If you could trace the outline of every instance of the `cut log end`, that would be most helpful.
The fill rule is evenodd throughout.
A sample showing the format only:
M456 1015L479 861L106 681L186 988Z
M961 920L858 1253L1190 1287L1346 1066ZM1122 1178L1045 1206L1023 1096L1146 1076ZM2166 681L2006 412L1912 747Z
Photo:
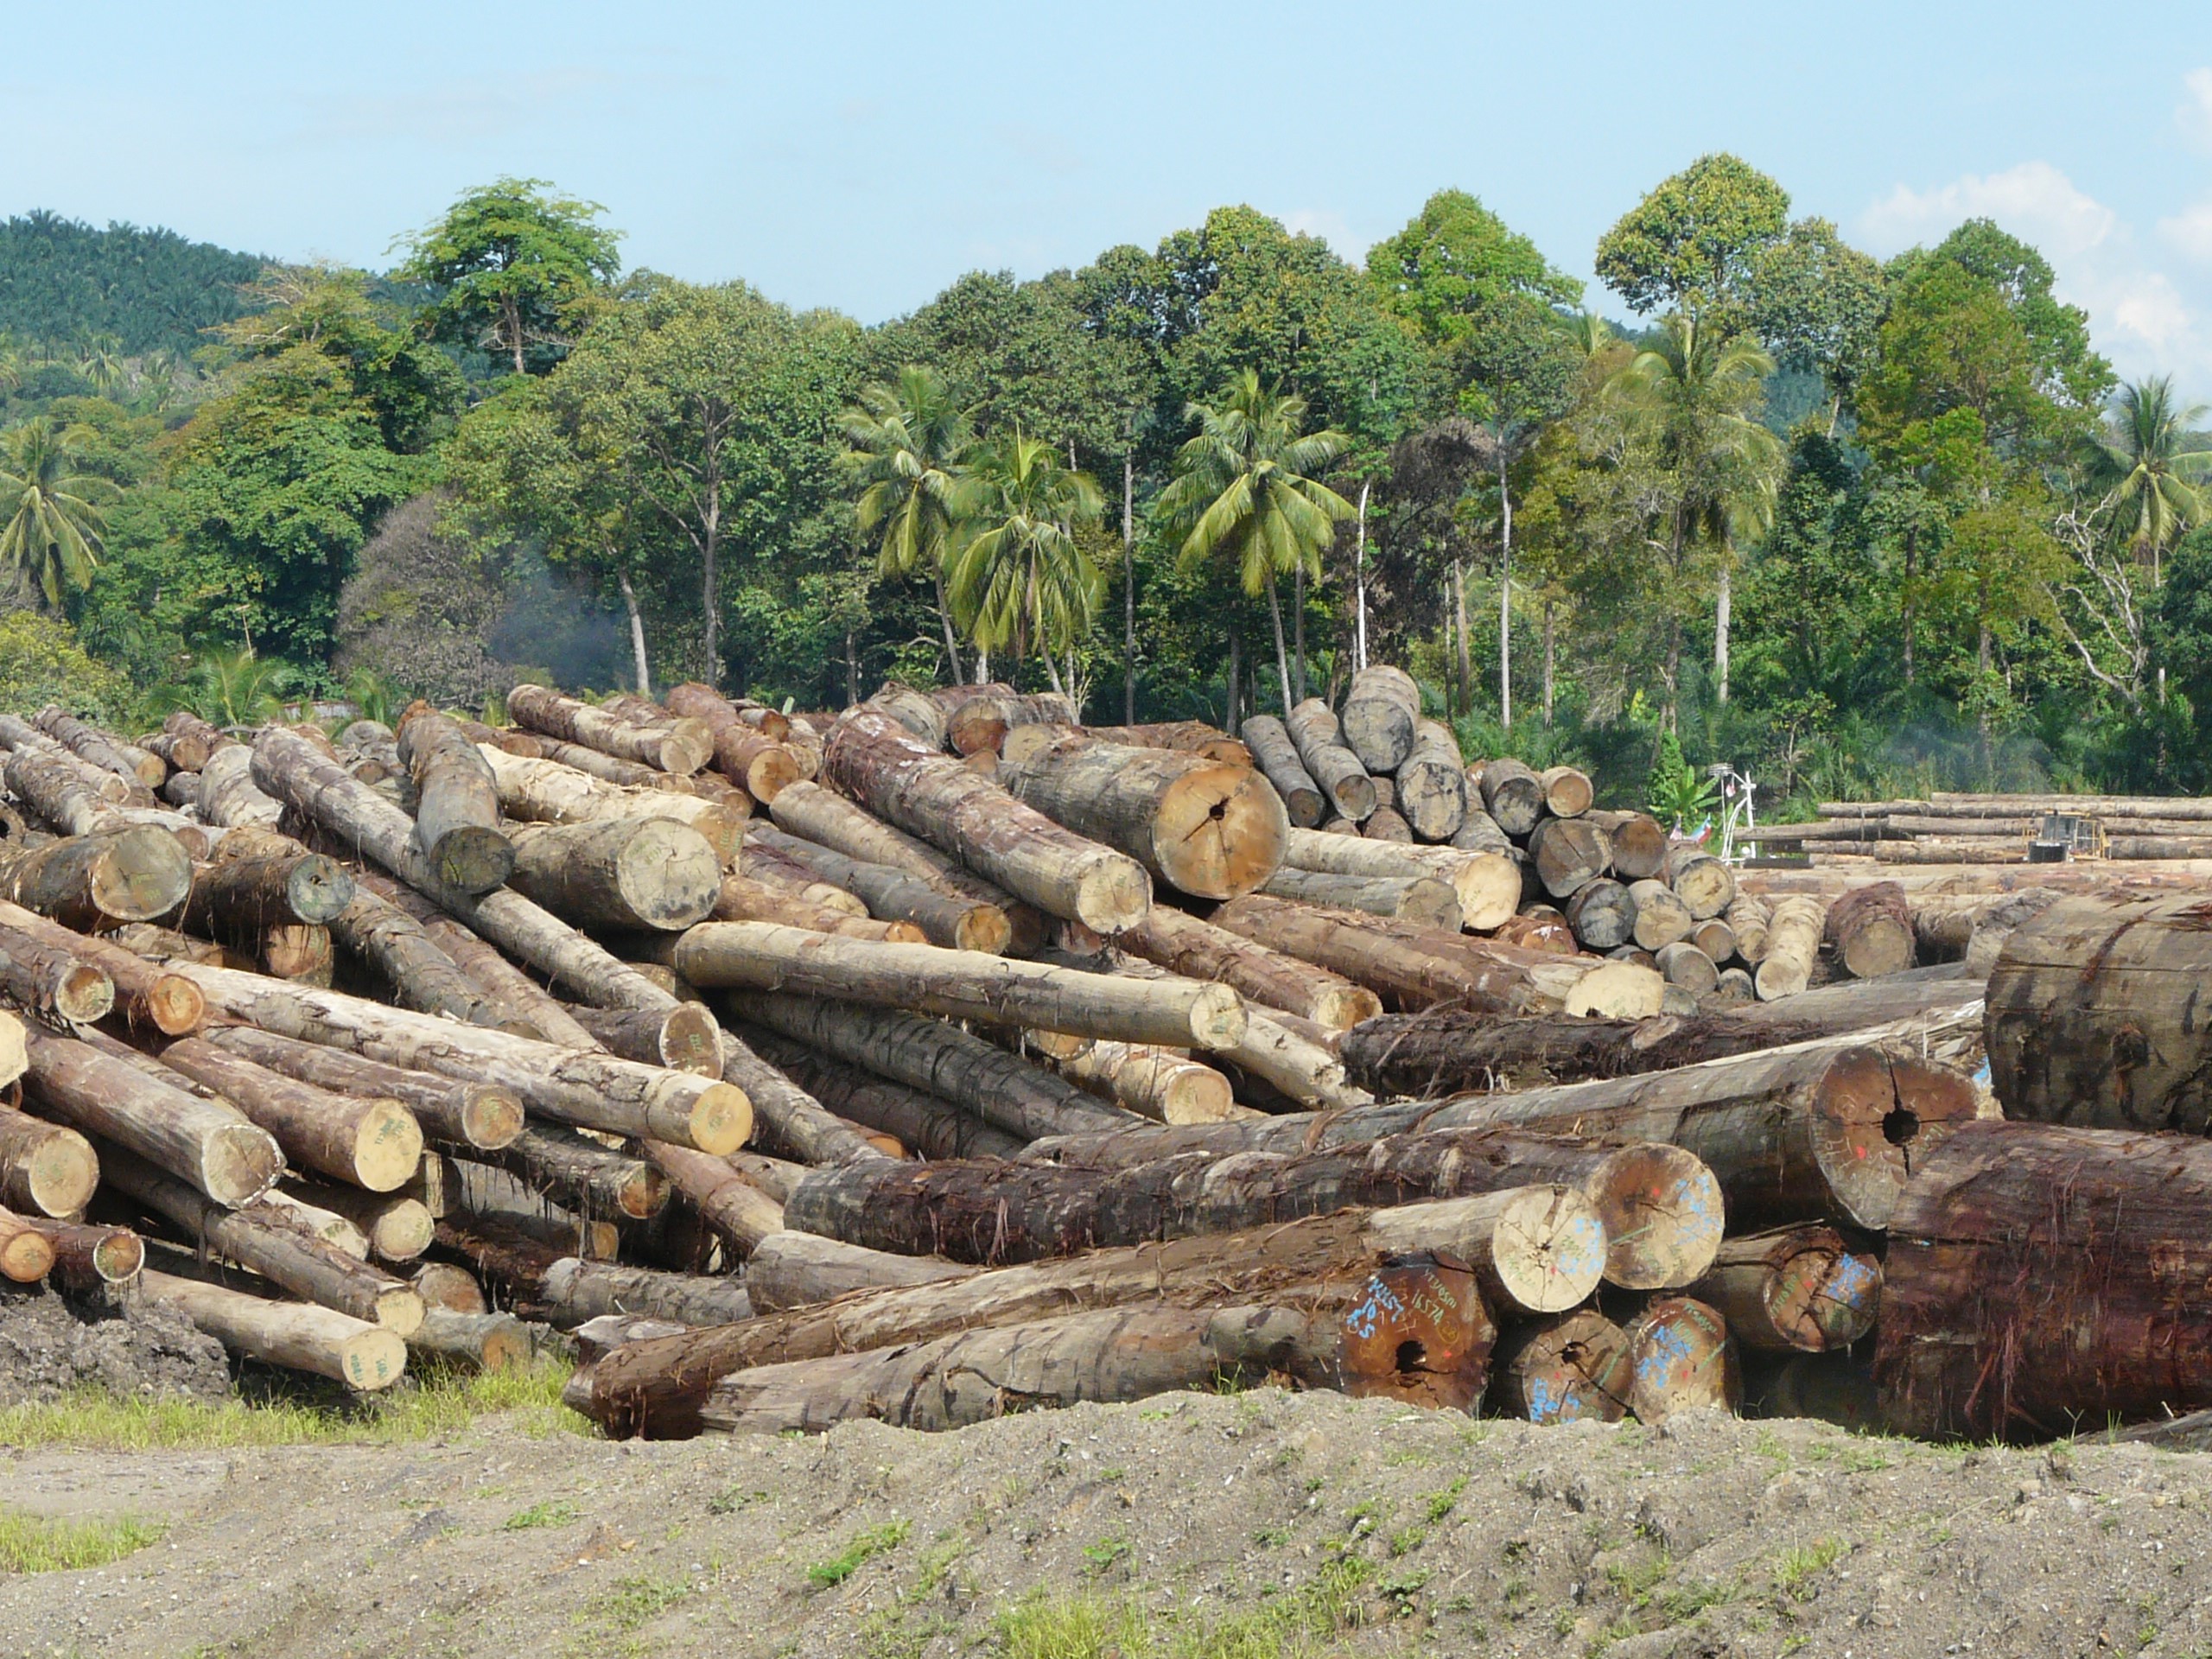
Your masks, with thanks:
M1372 1274L1342 1324L1338 1369L1345 1393L1355 1396L1394 1398L1437 1408L1472 1410L1483 1390L1497 1332L1471 1273L1465 1266L1435 1254L1422 1252L1392 1256Z
M1323 987L1314 996L1308 1017L1328 1031L1348 1031L1365 1020L1379 1017L1383 1011L1380 997L1364 986L1347 985Z
M76 1132L56 1125L25 1158L20 1173L25 1196L41 1214L56 1218L75 1215L88 1204L99 1182L99 1160L90 1142Z
M1608 1243L1605 1276L1611 1284L1631 1290L1675 1288L1695 1283L1711 1266L1724 1235L1725 1207L1721 1185L1707 1163L1690 1152L1662 1143L1641 1143L1611 1154L1584 1183L1605 1230Z
M1508 1301L1531 1313L1555 1313L1580 1306L1595 1290L1607 1263L1606 1230L1593 1204L1572 1187L1532 1186L1512 1193L1496 1220L1488 1271Z
M1178 890L1202 898L1225 899L1255 890L1281 865L1288 820L1281 800L1262 776L1247 768L1220 765L1188 772L1170 785L1160 798L1151 833L1153 856L1160 873Z
M1141 921L1151 903L1150 883L1141 865L1122 855L1109 855L1096 859L1077 877L1073 906L1077 919L1104 937L1117 934Z
M283 1159L275 1138L257 1126L242 1122L220 1127L207 1136L202 1147L197 1184L207 1196L228 1208L237 1208L251 1202L269 1189L284 1171Z
M1741 1395L1735 1350L1723 1318L1709 1306L1688 1297L1668 1297L1651 1303L1627 1328L1632 1408L1640 1421L1656 1424L1679 1412L1692 1409L1731 1409Z
M407 1352L404 1335L382 1323L349 1334L337 1346L335 1357L344 1384L358 1391L369 1392L392 1386L404 1374ZM416 1326L420 1324L419 1304Z
M405 1185L416 1173L424 1147L420 1126L414 1115L397 1100L378 1099L365 1103L359 1118L351 1160L353 1180L369 1192L390 1192Z
M1593 1310L1584 1309L1536 1324L1516 1337L1497 1369L1499 1406L1511 1414L1539 1424L1586 1421L1616 1423L1626 1414L1631 1386L1628 1339L1621 1328Z
M1834 1218L1872 1230L1885 1230L1910 1171L1958 1123L1972 1121L1975 1111L1972 1081L1962 1073L1868 1047L1847 1051L1827 1070L1811 1123L1812 1152L1830 1192L1842 1213Z
M521 1099L510 1090L493 1084L464 1085L460 1103L460 1126L468 1145L482 1150L495 1151L512 1144L524 1128L524 1110Z
M1643 1019L1662 1014L1666 982L1659 973L1630 962L1609 962L1587 971L1567 993L1563 1011L1569 1015L1590 1015L1623 1019Z
M754 1116L751 1101L743 1090L726 1082L716 1082L701 1092L685 1116L685 1135L667 1136L715 1155L724 1155L745 1145L752 1135Z
M77 963L69 966L50 987L54 1013L73 1024L92 1024L105 1017L111 1008L115 999L115 986L106 973L91 963Z
M1192 1037L1195 1046L1215 1052L1234 1049L1243 1042L1248 1031L1248 1016L1242 996L1230 986L1214 984L1203 987L1192 1002L1190 1018Z
M143 997L143 1013L162 1034L174 1037L188 1035L200 1029L206 1020L205 995L195 983L180 975L164 972L156 976Z
M423 1297L412 1286L396 1281L378 1294L375 1302L376 1323L379 1328L402 1341L419 1330L424 1319L425 1306Z
M429 852L440 879L465 893L481 894L504 885L512 873L516 852L505 836L499 830L481 825L461 825L447 831ZM327 920L328 917L310 918Z
M17 1218L0 1213L0 1277L18 1283L35 1283L44 1279L54 1266L55 1254L52 1244L41 1231Z

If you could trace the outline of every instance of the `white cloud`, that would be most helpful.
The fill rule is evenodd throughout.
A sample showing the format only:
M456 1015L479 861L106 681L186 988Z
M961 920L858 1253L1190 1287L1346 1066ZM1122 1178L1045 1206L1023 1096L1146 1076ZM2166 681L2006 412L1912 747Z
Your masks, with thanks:
M1964 219L1986 217L2036 245L2048 256L2084 252L2105 242L2118 226L2117 214L2077 188L2064 174L2047 162L2036 160L1988 175L1968 175L1928 191L1916 191L1903 184L1861 215L1863 231L1878 247L1893 252L1916 243L1936 240Z
M2212 151L2212 67L2200 67L2190 71L2183 77L2184 96L2176 112L2176 122L2184 134L2200 147Z
M1355 263L1360 261L1374 238L1357 235L1341 214L1328 209L1300 208L1282 215L1282 222L1291 233L1317 236L1327 243L1338 257Z
M2190 206L2179 213L2159 219L2157 229L2161 238L2192 260L2212 265L2212 198Z

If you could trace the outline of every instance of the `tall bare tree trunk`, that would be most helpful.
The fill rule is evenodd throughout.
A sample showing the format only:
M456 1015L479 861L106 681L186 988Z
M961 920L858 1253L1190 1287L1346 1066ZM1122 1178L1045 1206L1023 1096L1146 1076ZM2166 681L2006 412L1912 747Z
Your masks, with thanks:
M1502 515L1499 611L1499 659L1501 728L1510 731L1512 721L1511 677L1511 645L1512 512L1508 474L1503 453L1499 459L1499 479Z
M710 457L709 466L711 478L702 549L702 602L704 609L704 679L711 690L720 690L721 666L720 649L718 560L721 501L719 462Z
M1125 454L1122 530L1124 561L1124 638L1125 677L1124 724L1135 724L1136 671L1135 648L1134 524L1133 454Z
M1293 698L1287 650L1274 576L1271 571L1268 579L1267 590L1275 653L1277 659L1283 710L1286 719L1298 700Z
M1986 788L1994 788L1993 753L1991 718L1986 692L1978 698L1977 728ZM1993 632L1986 616L1979 623L1977 647L1977 678L1985 688L1992 670Z
M512 349L514 371L518 376L526 372L524 348L524 334L518 299L510 296L503 303L506 331Z
M1367 594L1364 561L1366 515L1372 480L1363 480L1357 505L1355 569L1356 601L1354 671L1368 667Z
M1298 700L1301 702L1307 698L1307 663L1305 634L1306 616L1306 573L1302 561L1294 569L1294 613L1293 620L1295 671L1294 682Z
M937 605L947 652L950 683L957 685L963 681L963 670L944 587L942 565L931 569Z
M1732 600L1732 543L1724 537L1721 550L1722 556L1717 579L1714 649L1714 667L1717 702L1725 706L1729 697Z
M1902 607L1903 656L1903 675L1905 684L1910 687L1916 682L1914 639L1916 619L1912 594L1912 588L1916 575L1916 532L1909 529L1905 541L1904 597Z
M632 653L635 683L638 695L647 699L652 696L645 639L641 616L632 586L626 572L618 572L618 582L627 615Z
M1542 691L1543 722L1548 729L1552 726L1554 717L1555 672L1555 602L1548 594L1545 601L1543 615L1543 671Z
M1241 660L1241 637L1232 622L1230 636L1227 672L1225 727L1231 731L1239 730L1239 687Z

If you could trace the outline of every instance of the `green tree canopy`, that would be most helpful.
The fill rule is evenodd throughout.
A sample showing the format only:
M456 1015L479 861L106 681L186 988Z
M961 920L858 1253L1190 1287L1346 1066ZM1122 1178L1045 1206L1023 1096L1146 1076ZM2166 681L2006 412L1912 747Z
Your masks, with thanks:
M1781 366L1821 373L1833 399L1831 425L1872 362L1886 302L1885 278L1878 262L1844 242L1831 221L1811 217L1791 224L1786 235L1766 244L1752 255L1747 280L1750 321Z
M957 404L942 377L931 368L911 365L902 368L894 384L871 384L843 417L848 476L861 490L855 507L855 528L862 539L876 538L877 575L882 578L927 575L935 592L950 668L956 682L963 672L945 585L946 573L961 526L960 485L975 442L970 413Z
M1010 647L1018 658L1033 652L1042 659L1054 690L1067 690L1055 657L1067 655L1090 627L1103 593L1103 581L1077 533L1081 526L1096 522L1103 505L1098 486L1088 474L1064 466L1052 445L1015 430L982 447L959 489L959 516L969 529L951 561L949 586L951 607L979 651L978 679L987 677L988 652Z
M409 256L396 274L404 280L429 284L437 293L423 315L435 337L492 350L510 359L515 373L543 372L564 354L582 328L584 301L619 273L618 233L599 225L600 205L556 194L547 180L504 178L465 194L437 222L408 239Z
M85 469L84 446L91 432L40 417L0 435L0 591L58 612L67 594L89 586L100 550L106 509L121 493L111 480Z
M1729 153L1702 156L1688 168L1662 181L1599 238L1594 264L1598 276L1639 314L1670 307L1693 314L1743 301L1758 255L1784 232L1790 198L1774 180Z

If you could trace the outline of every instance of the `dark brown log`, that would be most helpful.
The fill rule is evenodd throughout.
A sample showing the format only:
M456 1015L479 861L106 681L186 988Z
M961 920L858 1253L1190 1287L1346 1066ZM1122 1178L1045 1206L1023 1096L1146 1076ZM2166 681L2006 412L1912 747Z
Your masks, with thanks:
M26 1215L60 1217L78 1214L88 1203L99 1182L99 1160L89 1141L73 1130L35 1118L0 1104L0 1202Z
M162 917L176 910L188 894L194 874L190 856L174 834L157 826L140 824L111 833L60 839L39 848L16 851L0 847L0 897L80 931Z
M661 1173L647 1161L614 1151L601 1143L556 1125L526 1125L514 1141L502 1148L474 1154L477 1160L513 1174L533 1191L553 1198L587 1220L624 1217L640 1221L656 1216L667 1205L670 1186Z
M1394 773L1413 752L1421 711L1420 692L1409 676L1392 665L1373 665L1355 673L1344 701L1343 738L1369 772Z
M839 1003L785 993L734 992L728 1000L736 1014L844 1062L948 1099L1023 1141L1042 1135L1109 1129L1131 1122L1129 1115L1104 1105L1073 1085L950 1024L899 1011Z
M1001 1130L947 1099L832 1059L770 1031L747 1029L746 1038L767 1062L778 1067L830 1111L867 1128L892 1135L925 1159L1013 1157L1026 1143L1024 1139Z
M1499 943L1520 948L1572 956L1578 952L1579 942L1562 912L1548 906L1533 906L1502 924L1491 937Z
M849 712L832 731L824 773L836 786L901 828L931 839L972 868L1047 912L1111 935L1141 919L1150 901L1149 879L1135 860L1067 831L948 757L931 753L887 717L863 709Z
M1206 923L1166 906L1155 906L1141 923L1115 941L1120 948L1188 979L1228 984L1251 1001L1299 1015L1330 1030L1344 1030L1382 1011L1374 992L1343 976Z
M1222 763L1185 751L1109 745L1078 734L1033 747L1002 766L999 781L1019 799L1077 833L1130 855L1170 886L1200 898L1226 899L1256 888L1280 866L1288 822L1282 802L1267 779L1249 768Z
M1406 819L1417 838L1430 842L1451 841L1464 824L1468 809L1468 783L1457 741L1450 728L1438 721L1424 720L1417 723L1414 749L1396 770L1390 798L1377 804L1394 808Z
M942 893L918 877L894 867L863 861L763 823L749 829L747 842L778 852L823 880L858 896L879 921L912 923L930 943L946 948L1002 954L1012 942L1012 925L1000 906ZM722 919L774 919L767 917L719 917Z
M1633 940L1637 908L1628 887L1615 880L1600 877L1579 888L1567 903L1566 917L1575 938L1584 947L1600 953L1609 951Z
M1479 777L1479 791L1486 810L1510 838L1524 839L1535 830L1544 810L1544 785L1536 774L1517 759L1500 758L1484 761Z
M1662 876L1669 845L1665 830L1643 812L1592 811L1586 815L1605 830L1612 848L1614 875L1624 883Z
M115 1001L115 987L105 970L34 935L0 922L0 994L18 1006L65 1023L89 1024L105 1017Z
M397 755L410 769L417 795L416 839L441 880L459 891L477 895L502 885L513 866L514 853L500 830L499 799L491 769L472 741L451 720L419 699L401 714L397 735Z
M1736 1348L1726 1321L1714 1308L1688 1296L1668 1296L1652 1300L1624 1323L1628 1346L1630 1409L1642 1422L1656 1424L1685 1409L1733 1410L1740 1402L1742 1389Z
M170 760L179 768L196 772L203 768L208 759L220 748L234 746L234 740L188 710L175 710L164 720L163 731L171 740Z
M1105 742L1184 751L1199 754L1209 760L1249 767L1255 763L1248 746L1227 733L1204 721L1192 720L1119 727L1094 725L1087 728L1092 737Z
M488 1082L463 1082L386 1065L353 1053L239 1026L211 1028L206 1038L212 1045L270 1070L340 1094L397 1100L415 1116L426 1138L448 1149L490 1151L511 1144L524 1125L523 1103L512 1090Z
M423 1148L420 1127L409 1111L393 1098L340 1095L275 1071L200 1038L186 1038L169 1044L162 1052L162 1063L212 1090L275 1137L291 1163L374 1192L391 1192L404 1185L415 1173Z
M711 735L701 722L671 721L661 725L641 725L612 711L586 704L537 685L517 685L506 696L509 717L528 729L676 775L688 775L700 771L714 755Z
M29 1221L54 1250L54 1273L67 1289L79 1294L100 1289L127 1287L137 1280L144 1264L145 1252L142 1238L127 1228L83 1224L32 1217Z
M1267 778L1285 805L1288 823L1294 827L1310 828L1320 823L1328 814L1328 804L1320 787L1305 766L1283 721L1272 715L1255 715L1243 723L1242 736L1261 772Z
M1993 1122L1967 1125L1921 1160L1896 1214L1886 1257L1875 1369L1885 1419L1897 1432L1973 1437L2042 1438L2069 1433L2077 1423L2160 1418L2212 1406L2212 1323L2197 1290L2212 1274L2212 1149L2193 1138Z
M1303 766L1337 815L1362 823L1378 810L1373 784L1356 753L1341 741L1337 718L1324 702L1315 697L1292 708L1283 721Z
M1491 1401L1500 1412L1540 1424L1580 1421L1618 1422L1627 1413L1633 1380L1629 1340L1621 1328L1592 1308L1534 1322L1506 1335L1493 1357Z
M1916 942L1910 910L1903 889L1893 883L1883 882L1863 887L1842 896L1828 907L1825 921L1826 940L1834 949L1835 959L1853 977L1869 978L1898 972L1915 965Z
M1077 711L1069 700L1056 693L1022 695L1003 686L977 687L952 708L946 722L946 736L955 752L963 756L986 752L995 754L1001 750L1009 728L1029 725L1072 726L1078 723Z
M510 880L518 890L558 915L587 925L679 931L710 915L722 880L720 861L705 838L686 825L655 817L515 828L511 839L515 856Z
M1868 1251L1853 1251L1841 1235L1825 1226L1802 1226L1729 1239L1722 1244L1711 1272L1690 1293L1721 1315L1732 1334L1745 1346L1764 1350L1819 1352L1851 1346L1874 1328L1884 1281L1881 1262Z
M1604 830L1585 817L1546 818L1537 825L1529 838L1529 849L1546 892L1559 899L1567 899L1605 874L1611 864L1611 847Z
M419 929L421 939L394 949L391 967L408 972L408 988L395 999L403 1006L424 1013L448 1015L521 1035L531 1035L564 1047L590 1048L594 1043L560 1002L493 947L440 909L433 900L385 876L364 870L356 872L357 893L380 902ZM351 906L339 926L341 936L365 917L378 939L389 943L404 938L404 931L385 912L371 910L358 917ZM438 952L460 981L423 954L425 949Z
M482 1274L507 1287L518 1313L568 1328L613 1313L660 1316L687 1325L714 1325L750 1318L751 1306L743 1284L736 1279L690 1275L583 1260L487 1224L462 1226L441 1222L437 1242L469 1259Z
M724 777L743 788L753 799L766 805L786 785L799 779L800 769L797 757L773 734L743 721L734 706L708 686L695 682L674 686L666 695L667 708L677 715L697 719L706 723L714 742L713 763Z

